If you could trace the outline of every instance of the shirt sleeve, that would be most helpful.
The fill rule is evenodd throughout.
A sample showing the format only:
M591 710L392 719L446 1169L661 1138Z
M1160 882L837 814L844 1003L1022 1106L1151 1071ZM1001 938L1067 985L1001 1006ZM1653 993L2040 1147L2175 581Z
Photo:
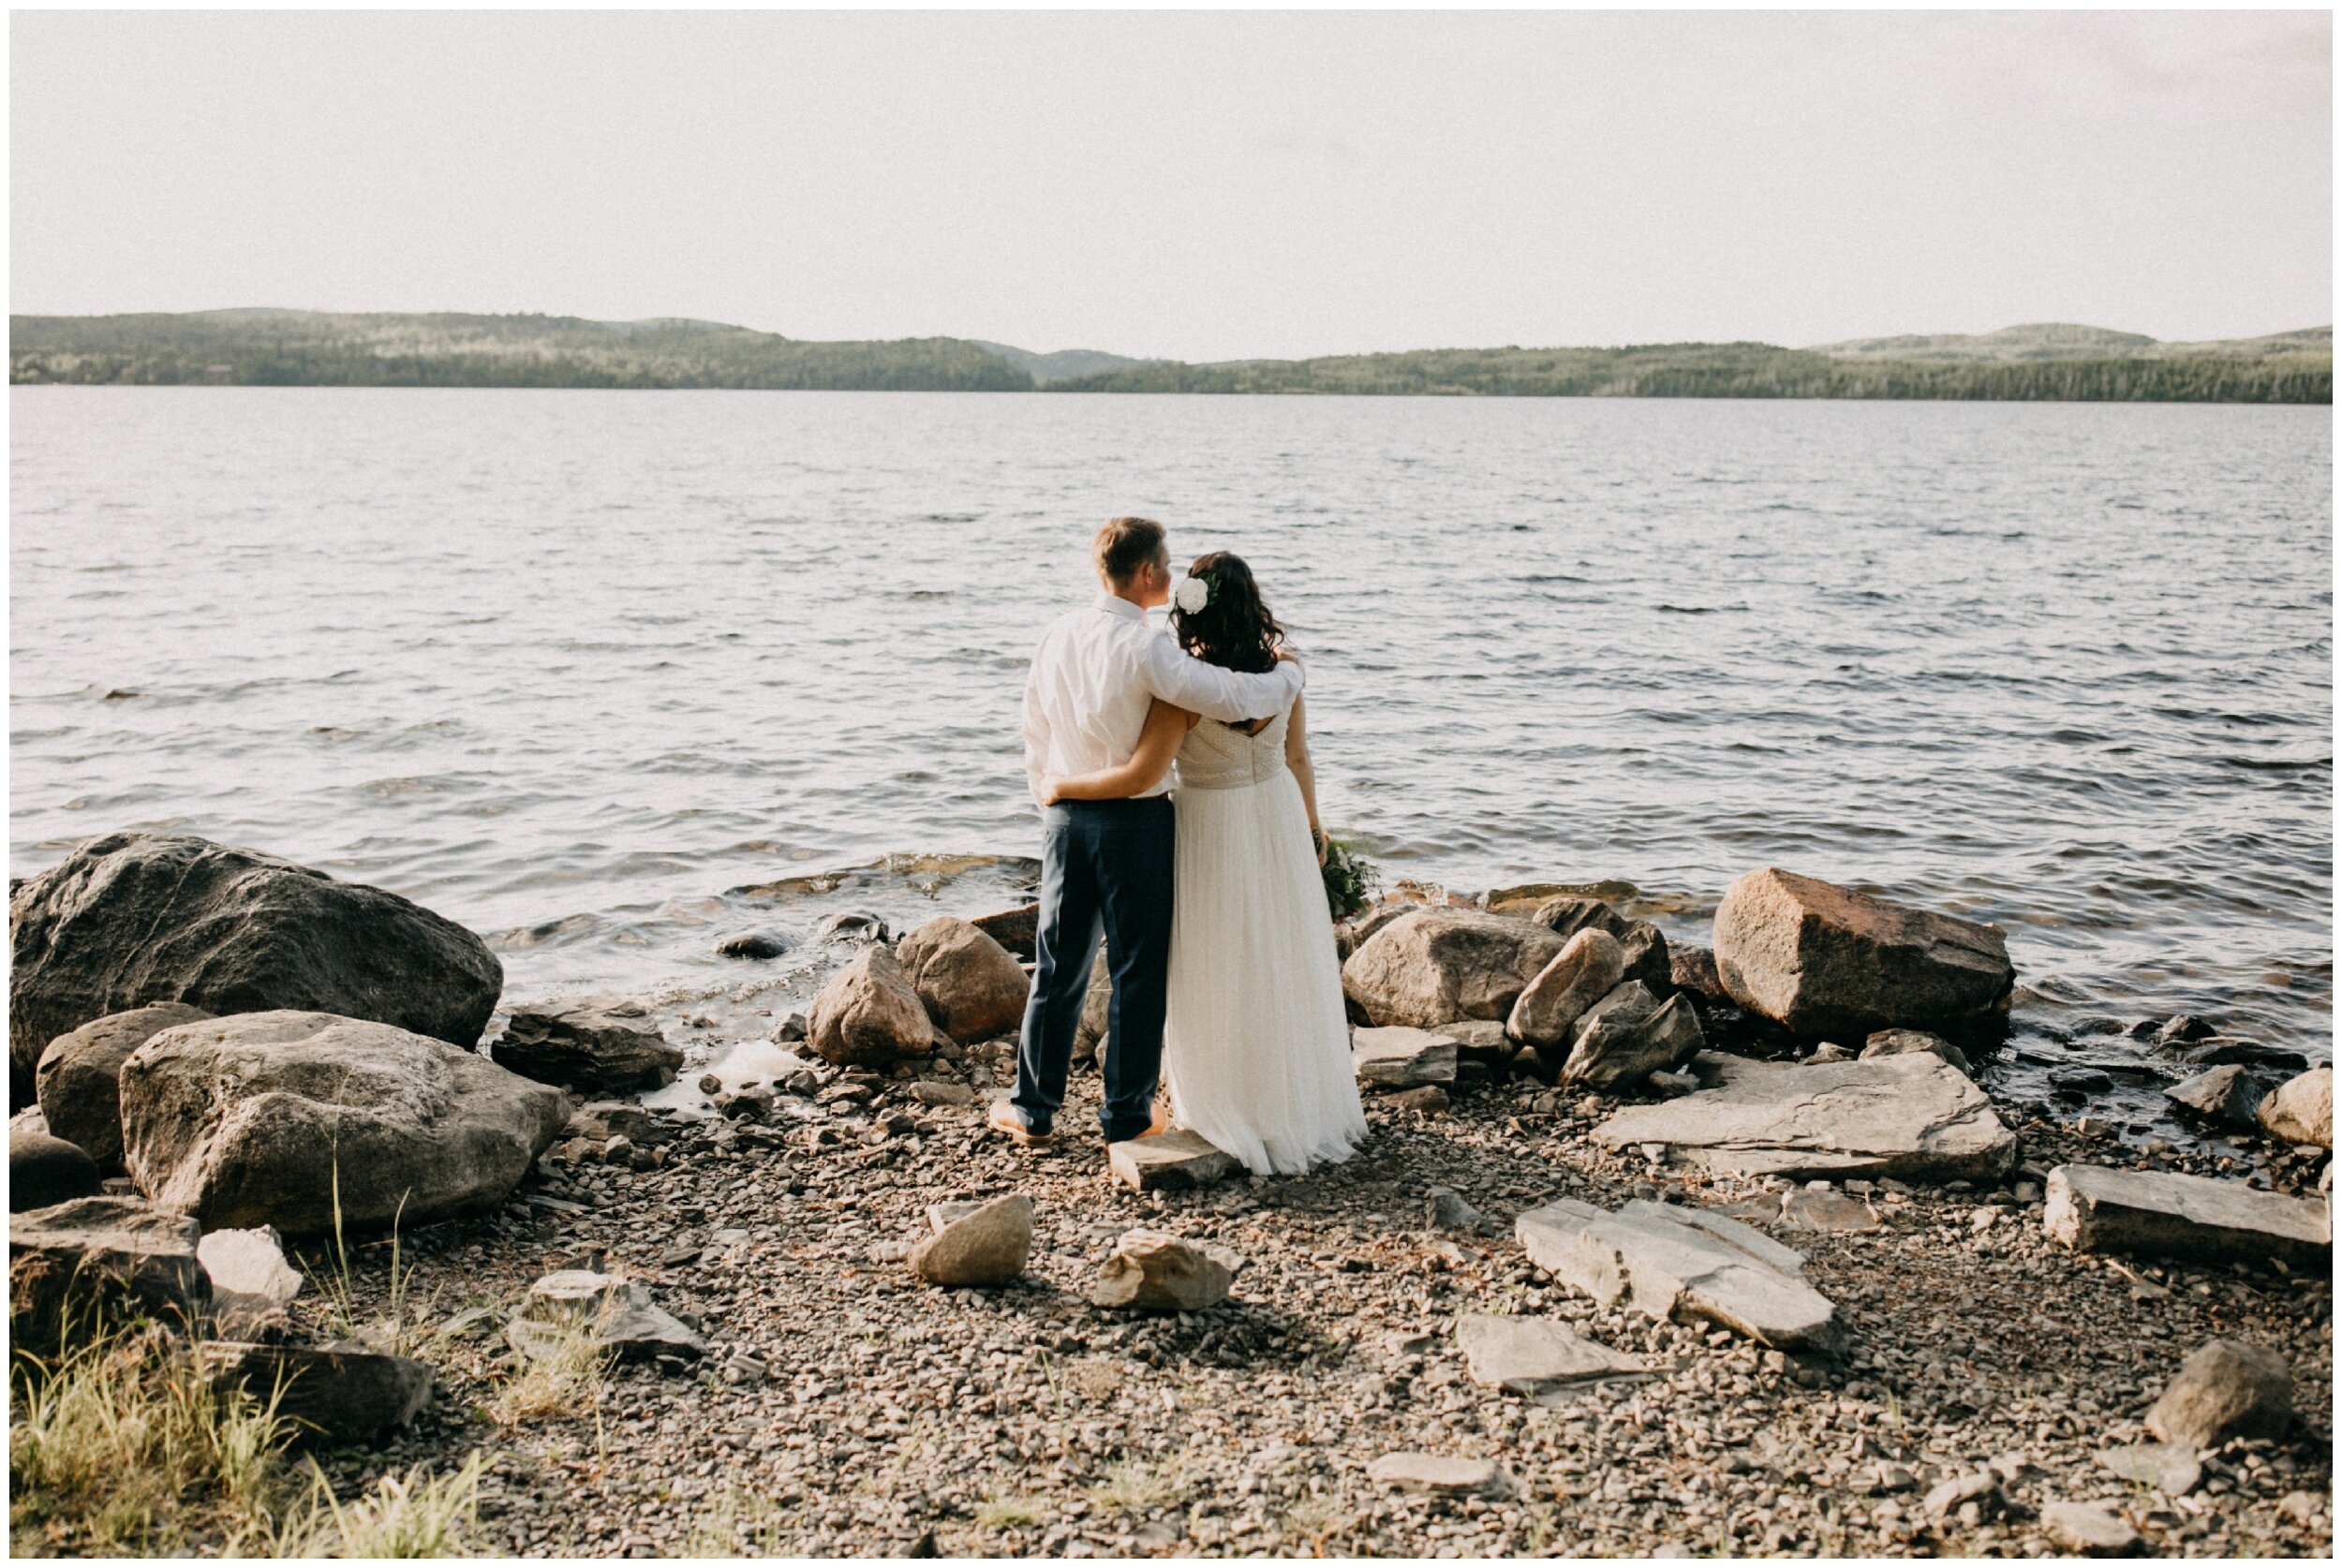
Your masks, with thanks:
M1037 806L1041 804L1043 780L1047 761L1051 732L1040 688L1046 651L1045 642L1034 654L1029 667L1024 695L1022 730L1026 771L1030 795Z
M1154 633L1148 638L1147 678L1151 694L1179 707L1225 723L1241 723L1272 717L1287 708L1302 692L1306 678L1299 659L1281 660L1274 671L1259 673L1232 672L1188 655L1167 634Z

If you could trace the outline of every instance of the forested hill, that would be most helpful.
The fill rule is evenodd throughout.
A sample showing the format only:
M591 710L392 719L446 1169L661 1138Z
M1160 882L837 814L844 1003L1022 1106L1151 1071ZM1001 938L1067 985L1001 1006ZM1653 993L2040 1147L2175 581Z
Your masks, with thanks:
M531 315L348 315L272 310L230 310L178 315L11 318L10 382L666 389L1031 391L1036 383L1027 371L966 341L953 338L823 342L803 341L723 324L675 318L617 323Z
M1084 392L1460 395L2331 403L2331 338L2325 348L2255 354L2203 350L2189 353L2054 358L1895 358L1784 348L1757 343L1668 345L1614 348L1457 349L1196 365L1163 362L1054 383L1048 392Z
M682 319L611 322L530 315L347 315L275 310L232 310L177 315L11 318L11 382L682 389L686 388L1422 395L1612 396L2332 403L2330 328L2231 342L2172 344L2097 328L2050 324L1980 334L1869 339L1799 350L1753 342L1606 348L1449 349L1204 364L1131 360L1090 349L1037 354L1007 346L945 337L862 342L808 342L725 324Z

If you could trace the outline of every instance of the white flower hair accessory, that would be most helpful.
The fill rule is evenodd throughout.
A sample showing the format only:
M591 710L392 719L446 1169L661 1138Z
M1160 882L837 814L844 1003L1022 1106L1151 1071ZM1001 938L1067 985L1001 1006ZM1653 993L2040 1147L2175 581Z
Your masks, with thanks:
M1190 575L1183 578L1177 586L1173 598L1178 610L1189 614L1198 614L1210 603L1210 585L1207 580Z

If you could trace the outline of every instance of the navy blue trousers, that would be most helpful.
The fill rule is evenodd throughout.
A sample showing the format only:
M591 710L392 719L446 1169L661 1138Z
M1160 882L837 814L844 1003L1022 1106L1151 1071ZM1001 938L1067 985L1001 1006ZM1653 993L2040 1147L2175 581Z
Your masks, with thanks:
M1150 1126L1162 1056L1173 905L1175 816L1167 795L1135 799L1068 802L1044 809L1044 851L1036 948L1036 970L1022 1028L1014 1104L1032 1132L1049 1132L1063 1097L1074 1044L1100 937L1105 939L1112 982L1100 1122L1109 1143L1139 1136Z

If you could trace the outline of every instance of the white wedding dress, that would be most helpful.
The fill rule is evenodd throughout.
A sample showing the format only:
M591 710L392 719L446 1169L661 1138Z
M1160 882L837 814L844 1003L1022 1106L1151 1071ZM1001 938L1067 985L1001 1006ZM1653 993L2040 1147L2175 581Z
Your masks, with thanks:
M1208 718L1194 724L1177 753L1175 892L1164 1056L1175 1121L1241 1161L1255 1175L1297 1173L1347 1156L1368 1132L1355 1082L1340 969L1328 909L1298 783L1284 762L1289 709L1252 736Z

